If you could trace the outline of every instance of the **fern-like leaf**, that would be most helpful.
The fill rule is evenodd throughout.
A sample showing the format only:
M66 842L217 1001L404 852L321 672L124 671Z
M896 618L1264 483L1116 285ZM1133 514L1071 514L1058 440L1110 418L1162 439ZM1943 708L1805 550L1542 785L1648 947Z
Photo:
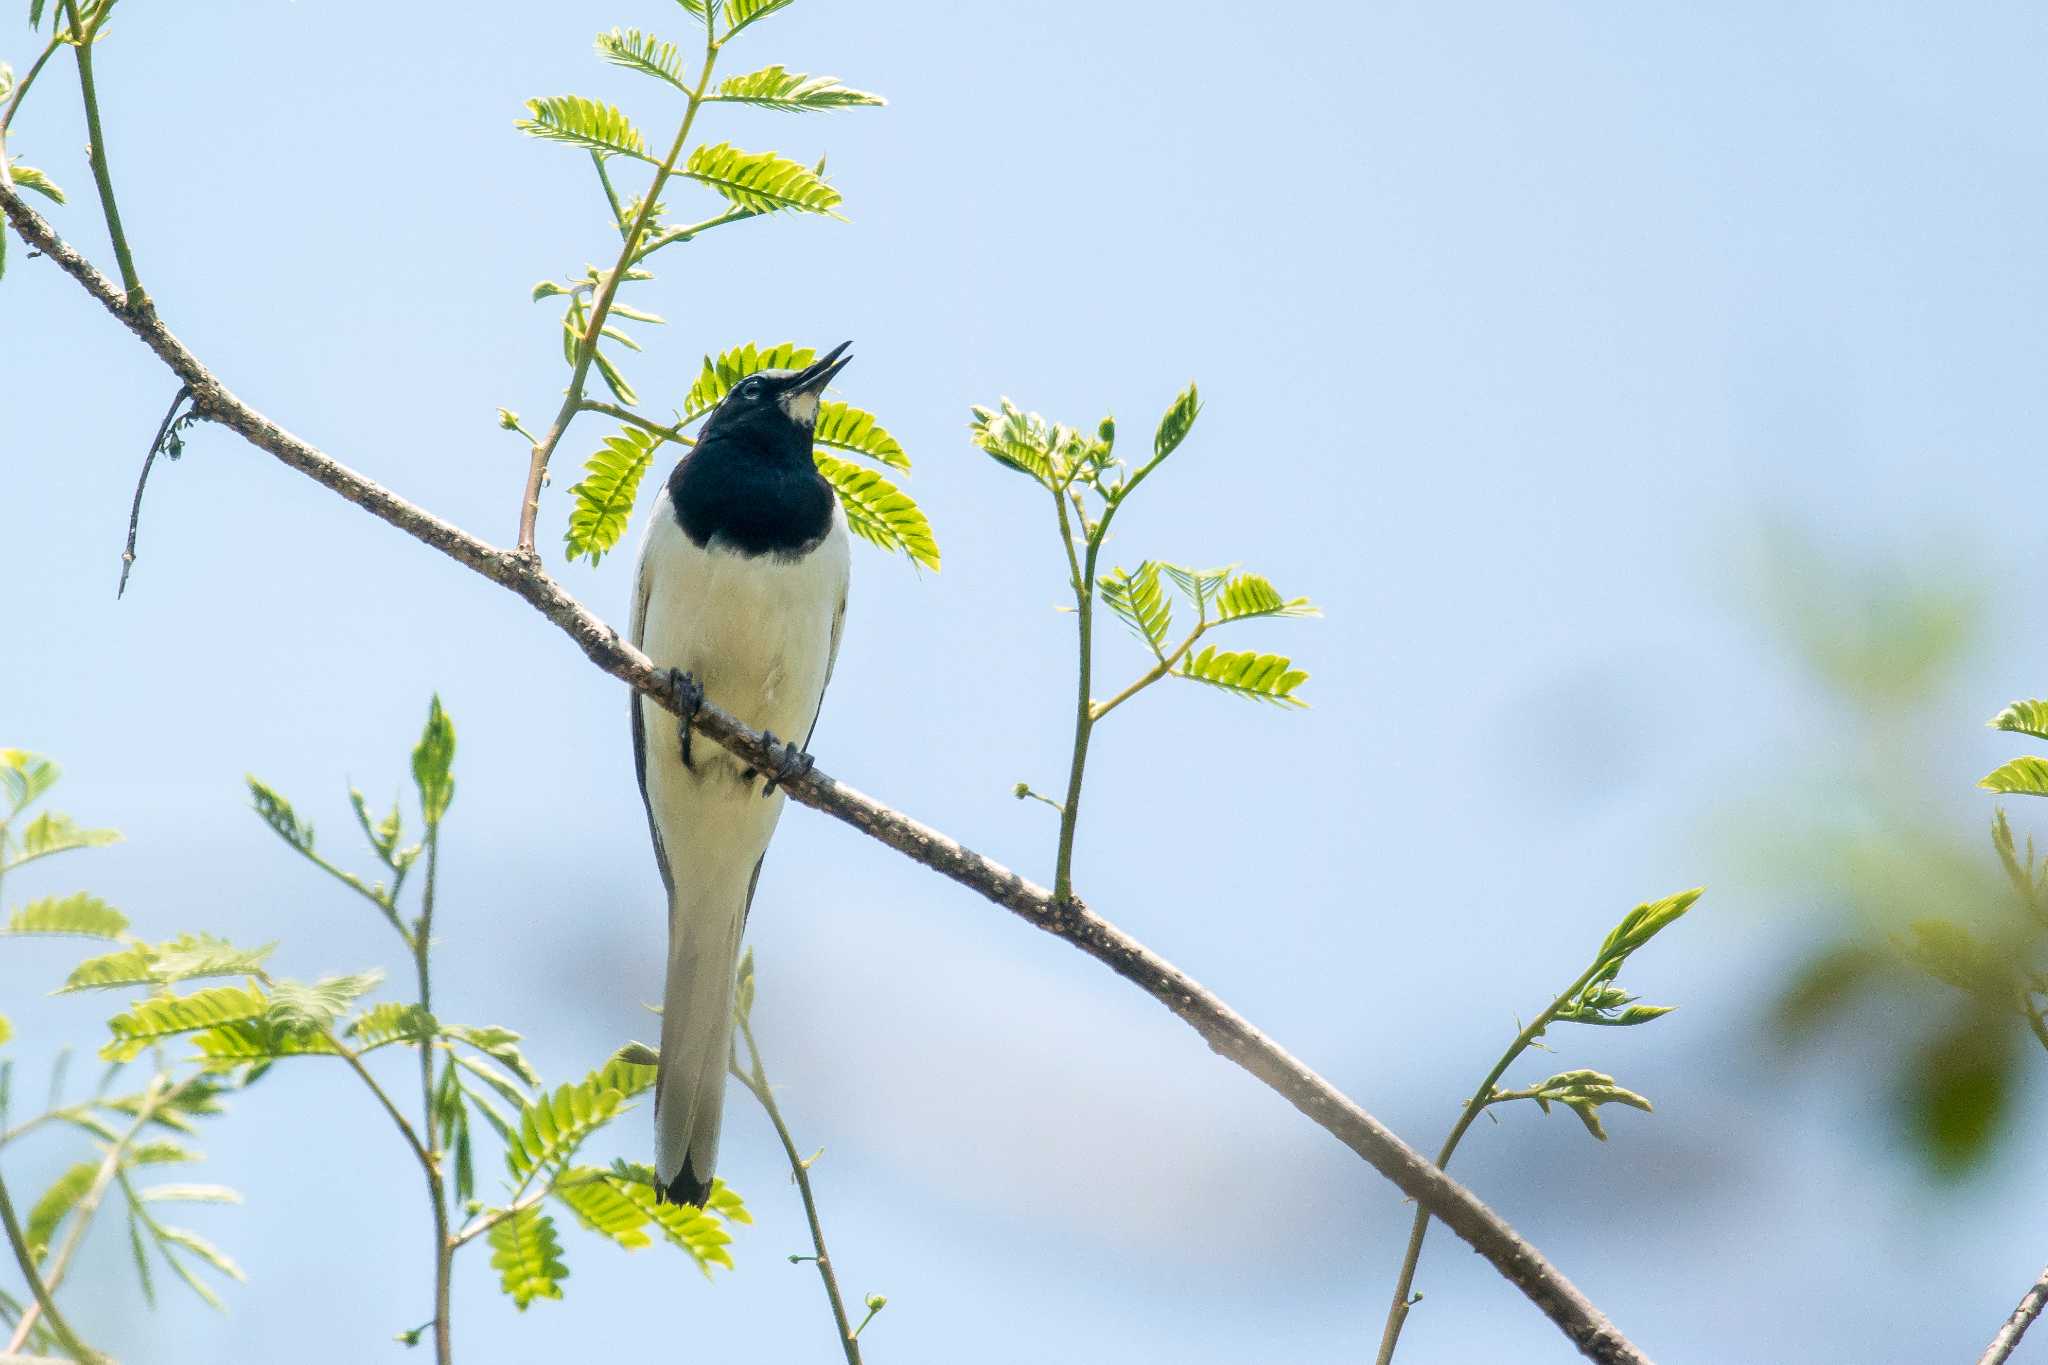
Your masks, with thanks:
M2029 755L2011 760L1980 780L1978 786L2004 794L2021 794L2048 797L2048 759Z
M431 1036L438 1031L434 1018L415 1003L395 1001L374 1005L350 1022L345 1031L357 1051L365 1051L400 1041L415 1041L423 1034Z
M551 1093L527 1102L520 1113L516 1132L506 1146L505 1160L513 1180L523 1183L543 1166L565 1162L587 1136L612 1118L624 1099L617 1089L595 1085L593 1078L579 1084L563 1084Z
M17 813L50 789L59 779L61 772L59 765L41 756L20 749L0 748L0 793L4 793L8 803L8 818Z
M187 996L161 995L138 1001L130 1010L107 1021L114 1038L100 1050L101 1057L110 1061L130 1061L159 1038L214 1028L221 1025L263 1019L270 1005L261 991L252 985L245 987L218 987L203 989Z
M603 156L621 155L648 162L655 160L647 154L645 139L618 108L578 96L568 95L526 101L530 117L516 121L516 127L534 137L581 147Z
M2036 700L2025 700L2011 703L1989 723L1993 727L2005 731L2024 734L2048 741L2048 701Z
M895 469L908 470L911 463L897 440L868 413L835 399L819 403L813 435L814 445L863 456Z
M622 30L615 28L608 33L599 34L596 39L596 49L601 57L614 64L661 80L688 94L694 87L683 71L681 54L675 44L635 29Z
M751 1217L721 1181L715 1181L705 1209L662 1202L657 1195L652 1170L642 1165L618 1162L605 1178L605 1184L653 1223L670 1243L687 1252L708 1280L714 1267L735 1268L728 1248L732 1240L724 1220L751 1222Z
M247 976L260 970L275 944L247 951L215 937L202 934L187 934L158 945L136 944L121 951L85 961L72 971L60 993L82 990L164 984L193 979L224 976Z
M886 103L880 96L842 86L836 77L814 76L786 71L781 65L772 65L757 71L727 78L709 99L748 104L781 111L796 112L867 106L880 106Z
M1176 675L1223 690L1244 698L1286 706L1305 707L1307 703L1294 696L1292 691L1309 677L1305 672L1292 669L1290 659L1282 656L1245 651L1220 651L1210 645L1193 657L1183 661Z
M739 208L758 213L788 210L832 215L843 199L839 192L808 167L772 152L749 153L723 143L693 148L682 173L716 191Z
M510 1069L528 1086L539 1086L540 1079L517 1045L522 1036L511 1029L496 1025L476 1026L444 1025L441 1030L445 1036L465 1043ZM524 1103L523 1099L514 1102Z
M229 1071L246 1064L265 1063L288 1057L337 1055L334 1046L324 1034L288 1028L265 1019L253 1019L227 1023L195 1033L191 1039L204 1068L215 1071Z
M608 1182L603 1171L594 1167L576 1167L565 1171L552 1190L555 1197L570 1208L584 1227L609 1239L626 1250L640 1250L652 1245L652 1239L645 1229L652 1220L648 1213Z
M1214 601L1235 570L1235 565L1212 569L1196 569L1169 563L1161 563L1161 570L1187 597L1203 605Z
M728 27L725 37L729 38L761 19L791 4L794 0L725 0L724 13Z
M935 571L940 568L940 554L927 517L912 499L873 470L814 451L815 465L839 497L850 531L885 550L902 553Z
M1224 584L1215 599L1218 621L1229 621L1259 617L1303 617L1320 616L1320 611L1305 597L1286 599L1262 576L1247 573L1237 575Z
M1196 386L1192 383L1178 395L1163 416L1155 434L1155 460L1162 459L1173 452L1184 441L1200 411L1200 402Z
M551 1217L531 1205L495 1223L486 1236L493 1249L492 1267L500 1271L502 1289L522 1312L536 1298L561 1299L561 1282L569 1273L561 1259L562 1249Z
M652 461L658 437L637 427L627 427L605 440L601 448L586 461L584 478L568 490L574 500L565 537L568 558L587 557L593 566L623 538L643 479Z
M60 935L119 941L128 927L126 917L98 898L86 893L75 893L66 896L41 898L19 909L8 919L4 932L10 935Z
M22 830L19 839L20 852L7 861L5 866L10 869L42 857L81 848L104 846L121 841L120 832L110 829L93 829L82 827L68 816L53 812L45 812L34 819Z
M1171 620L1171 601L1160 585L1161 564L1146 560L1134 571L1116 570L1098 580L1103 601L1157 656L1162 654Z

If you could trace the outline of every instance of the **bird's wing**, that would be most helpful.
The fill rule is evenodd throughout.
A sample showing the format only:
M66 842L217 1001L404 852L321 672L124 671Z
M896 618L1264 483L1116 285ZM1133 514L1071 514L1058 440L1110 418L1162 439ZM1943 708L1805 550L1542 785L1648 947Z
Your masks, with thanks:
M841 641L847 608L848 590L846 584L842 585L832 624L827 664L812 722L800 747L807 753L822 709L822 703L832 677Z
M647 780L647 736L641 694L635 690L629 692L630 721L636 779L642 798L658 868L666 891L672 899L674 887L673 877L660 830L648 795ZM649 567L644 561L637 567L629 624L630 639L636 648L643 647L645 621L649 591Z

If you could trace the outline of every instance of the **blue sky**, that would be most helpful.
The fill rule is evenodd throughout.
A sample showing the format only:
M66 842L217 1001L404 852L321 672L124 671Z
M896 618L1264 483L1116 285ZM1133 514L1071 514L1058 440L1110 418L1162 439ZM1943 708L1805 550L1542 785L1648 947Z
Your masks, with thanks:
M1759 623L1759 601L1817 591L1799 575L1755 580L1759 528L1794 526L1830 560L1984 584L1991 628L1898 723L1927 742L1899 797L1968 840L1990 813L1970 782L2012 750L1980 726L2007 699L2040 691L2038 437L2043 415L2042 12L2030 6L1115 5L1081 8L798 2L734 46L732 71L777 61L888 95L890 108L811 119L715 110L709 136L828 162L851 222L765 220L666 253L639 301L670 319L628 370L655 409L679 396L703 353L742 341L857 342L841 388L900 436L946 556L938 575L860 551L845 646L814 748L829 771L1043 879L1051 813L1008 795L1063 771L1072 663L1058 557L1038 501L966 443L966 407L1002 396L1080 425L1111 411L1138 434L1191 377L1208 404L1189 447L1118 523L1117 556L1248 564L1328 614L1245 634L1309 668L1311 712L1285 715L1162 686L1099 735L1076 878L1092 905L1196 975L1419 1146L1433 1146L1477 1075L1634 901L1705 882L1701 909L1630 969L1637 989L1684 1008L1651 1030L1558 1037L1559 1063L1609 1069L1660 1103L1595 1147L1570 1120L1517 1111L1476 1130L1456 1167L1655 1356L1691 1361L1949 1359L1978 1348L2043 1261L2042 1153L2014 1143L1970 1182L1927 1186L1885 1122L1880 1054L1786 1060L1761 1038L1757 1011L1839 912L1727 831L1842 799L1824 780L1874 739ZM57 272L13 250L0 292L0 478L11 615L0 738L64 763L60 805L128 840L10 885L10 898L89 885L150 930L282 939L279 968L302 976L395 961L362 907L306 874L244 808L242 774L262 774L344 847L346 783L392 792L430 692L445 698L462 742L445 867L443 1015L520 1027L550 1077L573 1076L634 1035L659 991L661 919L616 688L525 607L216 430L155 476L128 600L111 595L134 470L173 384ZM1376 1335L1407 1212L1388 1186L1100 967L842 828L796 809L785 817L754 914L764 1045L819 1183L847 1287L892 1300L867 1339L873 1360L1355 1360ZM525 450L492 424L498 405L544 421L562 382L553 311L526 290L609 252L602 206L581 156L514 133L523 98L573 91L623 102L650 131L673 119L661 88L596 62L590 36L614 24L680 33L675 5L131 4L99 58L111 153L142 276L172 327L254 406L404 494L494 541L513 536ZM224 1317L180 1300L136 1307L117 1228L92 1243L77 1292L116 1354L168 1364L287 1350L303 1361L380 1360L390 1333L428 1317L412 1171L376 1113L335 1075L270 1078L210 1140L213 1171L249 1196L204 1225L252 1271ZM715 1287L667 1259L572 1240L567 1300L513 1314L478 1256L457 1292L464 1353L514 1363L613 1348L824 1360L830 1341L773 1137L740 1096L723 1162L760 1216ZM1566 1360L1569 1348L1517 1294L1439 1233L1403 1360ZM74 191L61 230L111 266L89 195L75 91L57 65L13 129L13 150ZM97 1029L91 1002L34 1000L70 963L64 947L13 945L0 966L23 1057ZM622 618L630 555L559 571L594 610ZM9 1159L9 1180L37 1183L66 1159L55 1146ZM566 476L543 507L543 546L559 545ZM23 67L34 39L17 26L0 53ZM1139 657L1105 635L1110 677Z

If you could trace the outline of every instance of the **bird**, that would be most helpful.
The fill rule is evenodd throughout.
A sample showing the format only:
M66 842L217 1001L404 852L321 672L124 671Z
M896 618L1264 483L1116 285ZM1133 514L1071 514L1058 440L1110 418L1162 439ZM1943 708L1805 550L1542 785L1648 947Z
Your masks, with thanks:
M667 712L646 695L632 696L631 729L635 767L668 908L669 935L654 1113L658 1194L666 1202L702 1207L709 1197L719 1145L740 945L766 853L785 800L779 785L810 769L809 745L840 645L849 586L849 535L840 501L813 461L813 437L823 389L850 361L846 341L801 369L761 369L734 382L669 476L645 534L635 573L630 638L669 678L682 714L675 739L665 743ZM691 722L707 695L776 745L776 735L801 736L765 775L716 744L691 745Z

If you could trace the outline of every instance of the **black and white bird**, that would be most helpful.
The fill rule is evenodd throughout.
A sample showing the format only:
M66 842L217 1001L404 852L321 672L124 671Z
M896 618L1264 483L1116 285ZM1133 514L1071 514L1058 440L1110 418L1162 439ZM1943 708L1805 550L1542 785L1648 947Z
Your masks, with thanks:
M635 693L631 719L635 764L668 902L669 945L655 1108L658 1176L664 1198L701 1206L709 1194L719 1143L740 943L765 854L785 799L776 785L810 766L806 752L840 643L849 581L849 537L839 501L812 461L813 431L823 389L850 359L845 342L802 370L761 370L736 383L668 478L640 552L631 617L632 639L657 665L672 669L686 706L709 697L754 728L799 741L777 772L764 776L715 744L692 745L687 716L676 739L660 706Z

